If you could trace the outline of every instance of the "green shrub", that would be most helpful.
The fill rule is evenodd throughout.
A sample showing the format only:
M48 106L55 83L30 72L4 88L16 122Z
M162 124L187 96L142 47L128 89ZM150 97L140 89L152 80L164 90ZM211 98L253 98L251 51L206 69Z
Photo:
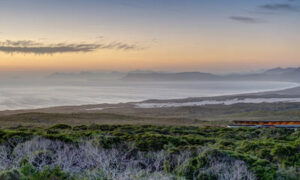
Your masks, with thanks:
M163 162L162 169L167 173L173 173L191 178L192 173L194 178L203 179L213 179L217 177L210 173L201 173L199 169L208 167L209 157L221 157L225 155L244 161L259 179L273 179L285 177L289 178L296 177L297 171L300 167L300 130L295 131L287 129L277 129L263 128L259 129L251 128L238 128L234 129L215 127L194 127L172 126L157 126L147 125L143 126L135 125L100 125L94 124L89 126L83 125L73 127L63 124L59 124L48 128L24 128L4 129L0 130L0 144L8 147L8 149L12 149L19 144L36 136L41 136L50 139L63 141L76 144L83 140L90 140L100 148L111 148L116 147L122 149L125 153L129 148L135 148L130 153L134 154L138 151L154 151L167 150L169 157ZM24 159L21 170L15 172L9 171L0 173L3 178L3 173L11 173L11 178L15 174L30 178L54 178L71 177L57 169L47 169L47 172L38 172L30 166L29 167ZM184 151L191 151L191 159L183 166L174 163L174 157ZM208 147L208 149L216 149L205 152L199 154L198 150L204 147ZM293 176L287 176L290 172Z
M14 170L7 171L0 173L0 180L21 180L23 179L21 174L18 170L14 169Z
M28 163L26 163L22 166L21 171L22 175L23 173L23 178L21 179L36 180L60 180L73 179L75 178L71 178L70 174L67 173L62 171L59 167L52 168L48 168L46 167L43 171L39 171L34 168L33 166Z
M164 145L168 144L168 138L166 136L157 134L143 134L145 135L137 136L136 140L135 138L135 143L136 147L143 151L147 151L151 150L156 151L163 149Z
M87 130L88 128L88 126L84 125L80 125L78 126L74 126L73 129L74 131Z
M68 125L64 124L57 124L49 128L52 129L72 129L72 127Z
M271 154L272 155L278 160L284 164L282 164L285 168L288 164L288 166L295 165L293 164L297 161L296 156L296 147L288 144L276 144L274 148L272 149Z

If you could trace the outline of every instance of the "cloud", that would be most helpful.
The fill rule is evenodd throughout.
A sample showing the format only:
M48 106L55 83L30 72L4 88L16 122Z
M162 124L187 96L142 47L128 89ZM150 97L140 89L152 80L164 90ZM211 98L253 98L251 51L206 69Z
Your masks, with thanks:
M65 53L86 52L91 52L100 49L106 49L123 50L127 51L128 50L133 50L142 49L137 46L138 45L132 44L128 44L120 42L113 42L105 44L106 43L65 43L47 44L39 42L28 40L15 41L9 40L5 40L7 41L0 42L0 52L11 53L36 54L48 54Z
M260 23L265 22L264 20L251 17L243 16L230 16L229 18L232 20L244 23Z
M259 6L261 8L265 10L280 11L299 11L299 7L294 5L288 4L267 4Z

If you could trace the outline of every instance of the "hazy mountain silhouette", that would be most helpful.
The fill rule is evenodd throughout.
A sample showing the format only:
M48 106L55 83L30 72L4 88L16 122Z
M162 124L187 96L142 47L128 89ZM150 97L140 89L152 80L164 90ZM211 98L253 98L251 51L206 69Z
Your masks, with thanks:
M269 69L263 72L259 73L239 74L235 74L219 75L210 73L198 72L188 72L170 73L164 72L166 73L155 72L143 73L129 72L122 80L137 81L196 81L224 81L224 80L231 81L241 80L258 81L266 80L279 81L293 81L300 82L300 67L296 67L284 68L279 67L277 68Z
M184 80L185 81L190 80L188 81L199 80L221 80L220 76L209 73L195 72L189 72L169 73L163 73L153 72L151 73L129 73L122 79L127 80L132 80L141 81L145 80L149 81L180 81Z
M83 72L76 73L72 73L56 72L51 74L46 78L51 79L88 79L117 79L115 80L123 78L126 74L126 73L114 71L110 72L97 72L81 71Z

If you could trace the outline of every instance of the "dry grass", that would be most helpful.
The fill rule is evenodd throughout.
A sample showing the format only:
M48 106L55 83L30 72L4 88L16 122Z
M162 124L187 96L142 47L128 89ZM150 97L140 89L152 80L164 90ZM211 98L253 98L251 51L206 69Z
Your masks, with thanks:
M296 121L300 121L300 103L263 103L259 104L245 104L223 105L212 105L189 107L163 108L151 108L147 109L137 108L127 104L115 105L115 107L107 109L94 111L87 111L87 106L76 106L62 107L48 108L33 110L11 111L0 112L0 127L32 126L45 127L63 123L64 124L75 125L106 124L135 124L142 125L146 124L155 125L176 125L199 126L203 125L216 126L224 126L229 124L234 120L277 120L286 121L291 120Z
M147 124L152 125L192 125L196 126L205 125L210 125L211 123L206 121L196 120L198 119L175 118L162 118L144 117L125 115L105 113L72 113L68 114L56 113L26 113L22 114L17 114L2 116L0 116L0 127L2 128L22 126L33 127L48 127L57 124L67 124L72 126L76 125L105 124L128 124L143 125ZM224 124L224 122L220 122L220 125Z

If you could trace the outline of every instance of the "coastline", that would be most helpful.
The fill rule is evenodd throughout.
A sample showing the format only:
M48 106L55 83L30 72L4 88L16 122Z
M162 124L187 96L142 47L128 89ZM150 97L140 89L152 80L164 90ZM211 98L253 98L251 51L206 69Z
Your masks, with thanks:
M57 124L80 125L84 124L87 125L95 124L116 125L126 124L143 125L160 125L199 126L220 126L225 127L233 122L237 120L254 121L284 121L288 120L293 121L300 121L300 102L282 102L270 103L266 102L260 103L241 103L225 105L223 104L213 104L201 106L186 106L170 107L148 108L136 108L136 102L126 102L128 103L108 104L95 104L71 106L59 106L35 109L12 110L0 111L0 127L12 127L25 126L30 127L34 126L43 127L48 127ZM157 101L174 101L181 102L194 100L194 102L205 99L214 99L216 100L238 98L258 98L256 97L272 98L277 97L282 98L286 97L295 98L300 98L300 87L296 87L283 90L275 91L225 96L210 97L169 100L154 100Z
M202 101L224 101L233 99L260 98L300 98L300 84L294 83L298 85L290 88L281 88L276 90L245 93L226 95L215 96L203 97L191 97L176 99L147 99L149 100L130 102L112 103L90 104L74 105L54 106L38 108L27 109L5 110L0 110L0 115L7 115L14 114L35 112L48 113L80 113L84 112L85 113L104 112L108 109L119 109L136 108L136 105L142 103L190 103Z

